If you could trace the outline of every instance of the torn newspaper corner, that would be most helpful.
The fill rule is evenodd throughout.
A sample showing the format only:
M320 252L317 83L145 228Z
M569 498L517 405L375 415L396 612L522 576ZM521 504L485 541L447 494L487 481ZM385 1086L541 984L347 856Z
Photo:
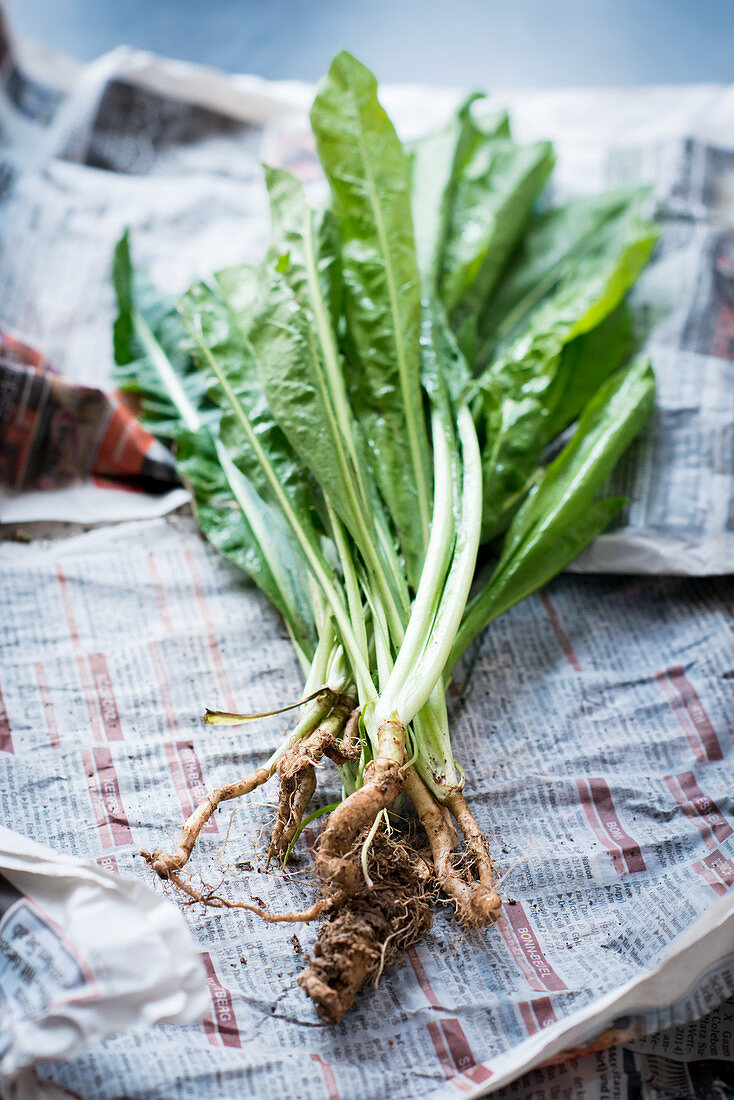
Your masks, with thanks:
M141 882L115 875L100 862L75 860L0 825L0 1086L3 1096L17 1094L19 1075L45 1062L76 1057L96 1041L130 1028L196 1021L203 1016L209 1003L203 966L181 916L174 905Z
M260 161L284 165L312 184L315 176L313 145L306 124L309 88L229 75L123 48L77 71L49 55L26 71L15 57L13 43L0 24L0 120L6 141L0 150L0 207L5 243L0 263L1 323L23 333L72 379L103 389L110 388L112 303L110 272L113 244L129 225L137 255L164 290L179 291L204 274L202 256L212 270L261 256L269 220ZM611 495L626 495L631 502L614 527L582 555L573 568L584 571L710 575L734 571L734 142L734 89L718 86L501 93L496 104L509 107L519 139L551 138L557 148L556 195L641 183L650 183L662 237L653 262L636 288L633 299L640 337L651 354L660 384L655 420L612 478ZM151 503L91 486L74 491L0 498L5 522L77 518L81 506L86 522L126 517L151 515ZM404 136L411 137L444 120L458 93L412 86L384 89L385 102ZM181 502L175 492L157 499L158 515Z

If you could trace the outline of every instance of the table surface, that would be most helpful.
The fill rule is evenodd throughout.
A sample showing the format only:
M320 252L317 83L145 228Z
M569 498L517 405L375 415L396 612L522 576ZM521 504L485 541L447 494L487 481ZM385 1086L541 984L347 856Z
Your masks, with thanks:
M21 33L86 61L122 43L232 71L251 72L270 78L318 79L338 49L346 47L375 69L381 81L418 81L440 85L498 87L613 85L692 82L727 82L734 79L734 0L512 0L307 0L158 0L10 0L14 27Z

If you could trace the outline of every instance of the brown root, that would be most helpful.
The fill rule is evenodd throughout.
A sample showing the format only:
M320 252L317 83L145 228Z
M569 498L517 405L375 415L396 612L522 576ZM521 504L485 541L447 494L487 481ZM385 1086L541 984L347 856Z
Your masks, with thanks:
M345 760L351 760L356 759L359 753L360 742L359 723L361 715L361 707L357 706L351 712L345 724L340 744L340 747Z
M222 785L210 792L189 817L182 827L178 845L172 853L158 849L151 853L141 852L161 878L173 881L173 875L183 869L188 861L202 829L222 802L243 796L267 782L276 771L277 760L257 769L249 775L233 783ZM331 689L325 687L304 701L312 704L312 716L315 723L320 722L329 715L336 714L338 718L335 728L333 723L329 729L343 727L353 703L350 697L341 697ZM305 800L305 806L313 792Z
M259 768L246 777L233 783L220 786L211 791L188 818L182 827L178 845L172 853L157 849L153 853L141 852L151 865L153 870L163 879L170 879L185 866L202 829L221 803L247 794L268 781L275 771L275 764Z
M388 719L378 730L378 753L365 770L364 785L345 799L331 814L319 837L315 858L317 871L326 892L331 890L340 897L348 897L359 892L363 879L358 859L348 858L357 836L371 827L379 813L393 802L402 789L404 774L401 765L404 753L405 729L401 723Z
M275 824L272 831L267 855L266 868L274 856L284 859L295 836L316 788L317 783L314 763L306 751L302 754L296 752L293 759L287 761L288 771L280 772L280 784Z
M313 958L298 980L301 986L314 1003L318 1016L326 1023L338 1023L349 1009L358 991L371 980L377 983L385 965L395 962L405 950L423 936L431 928L435 891L430 868L419 854L404 842L380 831L375 838L369 855L369 869L374 888L369 890L362 879L359 892L353 892L321 928L313 952Z
M445 808L438 803L412 767L406 774L405 788L415 807L429 840L433 859L435 876L442 890L455 904L459 918L467 927L476 928L486 927L498 919L501 912L501 900L495 888L492 863L479 828L460 792L454 792L447 800L447 805L456 818L471 854L470 864L461 871L456 864L456 831L452 828ZM472 869L476 871L478 880L469 874Z
M446 805L457 822L472 856L474 869L482 885L489 891L494 891L494 866L482 833L461 792L456 790L446 799Z
M358 755L358 748L352 738L343 737L341 741L337 739L349 720L356 700L342 695L337 701L319 727L283 755L277 769L280 780L279 801L268 853L268 863L275 854L284 859L297 833L304 814L316 788L316 769L325 755L340 764L353 759Z
M272 914L254 904L241 901L233 901L222 897L213 889L201 892L182 879L177 872L171 871L167 879L192 902L215 908L243 909L254 913L267 923L292 923L313 921L322 917L330 910L330 903L324 899L318 899L308 910ZM152 865L156 854L141 850L141 855Z
M272 924L322 920L312 959L298 980L324 1022L337 1023L344 1017L359 990L370 981L376 984L383 970L430 929L434 907L442 894L453 902L460 920L469 928L483 928L496 921L502 911L492 861L476 821L459 791L452 791L441 805L412 766L403 772L406 729L397 719L380 725L376 755L365 769L363 786L333 810L320 835L315 852L315 868L321 895L311 907L299 912L270 913L258 902L229 900L214 887L195 888L182 873L204 825L222 802L242 796L264 784L277 770L280 780L279 803L268 856L284 854L293 842L316 785L316 769L327 756L338 764L357 759L360 749L359 716L351 698L323 701L323 710L303 725L309 732L274 761L238 781L215 788L186 821L174 852L141 852L156 873L183 894L189 903L224 909L243 909ZM414 805L431 849L422 855L407 839L404 822L386 831L380 817L404 788ZM459 856L457 825L463 837L463 852Z

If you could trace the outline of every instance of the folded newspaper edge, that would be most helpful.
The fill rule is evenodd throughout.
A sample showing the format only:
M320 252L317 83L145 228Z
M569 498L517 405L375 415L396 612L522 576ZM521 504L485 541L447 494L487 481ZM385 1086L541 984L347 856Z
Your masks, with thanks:
M730 894L721 898L685 932L672 943L670 949L654 968L561 1021L542 1030L506 1054L492 1061L492 1081L468 1091L449 1082L445 1089L431 1094L431 1100L448 1100L459 1095L468 1100L488 1095L517 1078L519 1065L524 1073L560 1054L588 1047L621 1016L644 1018L658 1010L676 1005L690 995L712 967L718 968L734 958L734 896Z

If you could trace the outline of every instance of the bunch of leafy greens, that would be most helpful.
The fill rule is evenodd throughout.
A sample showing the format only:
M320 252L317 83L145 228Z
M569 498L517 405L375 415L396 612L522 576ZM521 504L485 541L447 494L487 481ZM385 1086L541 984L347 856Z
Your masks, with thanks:
M164 301L132 266L127 235L115 249L114 278L119 310L114 339L121 388L139 393L145 424L173 445L181 473L191 488L200 526L213 545L246 571L282 615L304 670L306 697L326 685L340 697L353 696L361 709L358 754L340 762L347 815L351 795L369 785L380 761L398 766L417 807L443 802L453 811L464 777L451 746L444 692L456 660L488 623L558 574L610 521L624 501L597 498L604 480L649 416L655 382L649 363L634 358L626 295L650 256L657 234L641 213L645 194L619 190L537 210L553 164L553 150L545 141L527 147L512 140L507 115L488 112L480 96L467 99L443 129L405 148L379 102L374 76L348 53L340 53L320 87L310 115L318 154L330 187L330 205L311 211L299 180L275 167L264 172L271 203L271 237L261 265L230 268L196 284L175 304ZM270 760L270 769L323 719L322 696L303 706L299 725ZM364 796L358 824L366 833L361 866L386 803ZM461 912L467 900L450 876L436 873ZM552 445L574 424L564 446Z

